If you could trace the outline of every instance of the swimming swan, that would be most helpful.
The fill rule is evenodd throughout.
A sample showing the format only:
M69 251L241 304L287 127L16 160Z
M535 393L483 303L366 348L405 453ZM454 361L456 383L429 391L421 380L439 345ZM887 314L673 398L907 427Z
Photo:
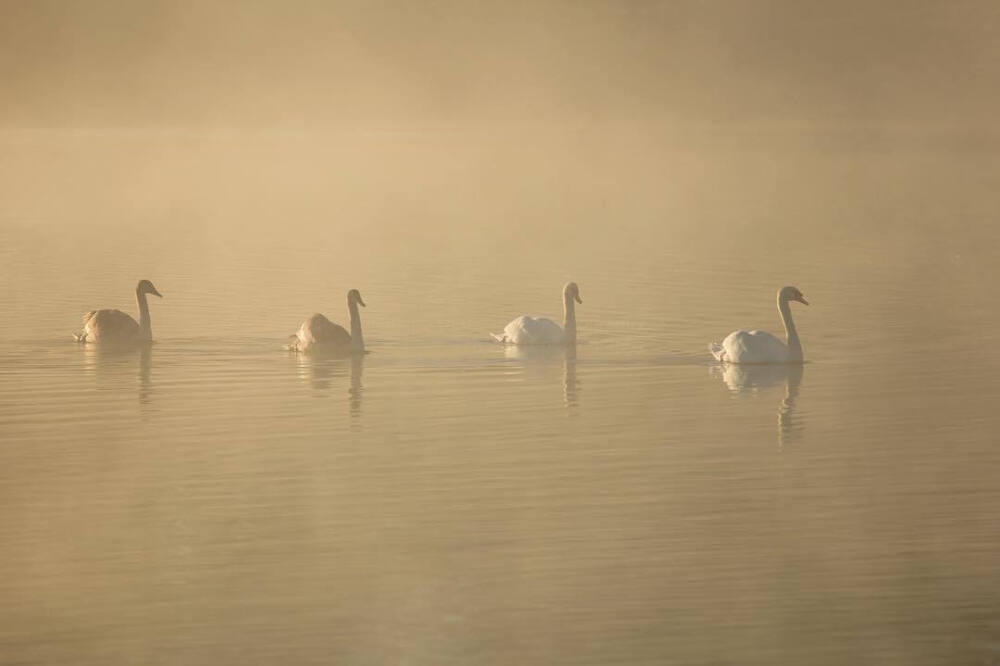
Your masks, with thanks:
M771 334L763 331L750 331L738 330L727 336L721 343L712 343L709 347L714 357L719 361L731 363L801 363L803 359L803 350L792 317L789 305L789 301L796 301L808 305L800 290L792 286L786 286L777 293L777 305L786 333L787 343Z
M573 282L568 282L563 289L564 313L564 324L562 328L549 318L539 318L523 315L511 321L504 329L502 334L490 334L494 339L504 344L525 345L536 345L576 344L576 333L575 302L582 304L577 284Z
M301 352L338 352L361 353L365 351L358 305L366 307L358 289L351 289L347 294L347 298L351 329L350 333L321 314L313 314L302 323L289 346L290 350Z
M159 297L163 297L149 280L141 280L135 290L139 311L139 323L126 313L116 309L102 309L88 312L83 318L83 331L73 337L80 343L97 342L108 344L128 344L145 343L152 341L150 315L146 295L151 294Z

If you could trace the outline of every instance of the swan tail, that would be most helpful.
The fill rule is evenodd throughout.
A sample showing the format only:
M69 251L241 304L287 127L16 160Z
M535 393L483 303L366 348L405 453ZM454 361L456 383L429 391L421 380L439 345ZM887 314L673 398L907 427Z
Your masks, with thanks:
M725 352L721 344L717 343L709 343L709 349L715 359L719 361L723 361Z
M507 338L505 334L498 334L490 333L490 336L497 342L502 344L507 342Z
M91 320L97 315L98 311L96 309L88 312L83 316L82 321L84 328L80 333L74 333L73 336L76 342L81 343L87 342L87 327Z

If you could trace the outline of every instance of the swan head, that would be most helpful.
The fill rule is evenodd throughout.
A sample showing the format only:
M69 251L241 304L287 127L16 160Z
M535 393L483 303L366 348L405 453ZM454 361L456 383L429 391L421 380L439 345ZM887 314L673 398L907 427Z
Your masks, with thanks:
M794 301L809 305L808 301L805 298L802 293L797 287L791 286L786 286L781 289L778 294L779 301L789 302L790 301Z
M143 279L139 282L136 289L136 294L150 294L162 298L162 296L155 287L151 281Z
M347 293L348 304L350 305L356 303L363 307L367 307L363 300L360 293L358 289L352 289Z
M582 300L579 293L579 286L574 282L568 282L565 286L563 292L564 298L567 302L571 299L576 301L578 303L582 304Z

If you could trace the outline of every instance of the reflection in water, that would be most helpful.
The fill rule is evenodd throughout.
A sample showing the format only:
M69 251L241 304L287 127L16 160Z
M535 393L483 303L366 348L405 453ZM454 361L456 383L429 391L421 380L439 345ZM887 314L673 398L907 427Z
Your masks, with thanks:
M310 383L313 388L319 390L327 390L331 388L334 377L344 374L343 360L339 359L319 357L297 353L292 353L293 357L296 358L299 378Z
M143 345L139 351L139 390L138 394L140 404L145 405L150 404L152 393L151 373L152 361L152 345Z
M798 396L804 373L804 364L794 364L788 370L788 375L786 383L786 393L778 413L778 440L779 448L784 447L785 439L794 435L796 439L801 435L802 427L796 427L794 420L795 402Z
M137 395L140 404L146 406L150 405L153 392L152 375L152 344L145 344L133 347L119 347L95 344L80 345L83 350L85 371L95 377L97 383L112 382L121 377L127 376L130 369L137 368Z
M580 383L576 376L577 350L575 345L504 345L504 352L507 359L521 361L525 367L529 366L544 366L553 364L561 359L563 363L563 389L564 405L568 408L576 407L578 403L578 396Z
M364 389L362 382L364 354L324 355L313 355L294 353L297 362L299 378L304 381L308 381L313 388L322 391L328 391L333 386L335 378L345 377L349 374L348 398L351 415L356 416L360 414L363 393Z
M780 450L785 443L801 434L802 426L796 426L794 415L796 402L804 373L804 364L758 365L741 365L727 364L723 366L712 366L713 373L720 373L727 387L735 393L757 393L784 382L786 388L784 397L779 408L777 417L778 427L778 444Z
M356 416L360 415L360 411L363 391L362 379L364 359L364 354L352 354L350 360L350 385L348 390L349 396L350 412L352 416Z
M566 346L564 352L564 403L567 408L572 408L577 406L577 397L579 386L576 373L576 364L577 360L576 351L576 344Z

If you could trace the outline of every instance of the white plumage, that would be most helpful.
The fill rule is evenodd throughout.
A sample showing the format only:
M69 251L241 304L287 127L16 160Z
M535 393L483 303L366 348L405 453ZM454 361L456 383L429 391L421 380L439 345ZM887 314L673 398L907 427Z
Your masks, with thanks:
M576 283L570 282L563 287L564 315L564 326L560 327L557 323L548 318L525 315L519 316L505 326L503 333L490 335L496 340L504 344L523 345L554 345L575 343L576 337L575 303L582 303Z
M563 328L550 319L541 317L536 318L528 315L521 315L506 325L502 334L491 334L497 341L517 345L548 345L561 344L565 337Z
M801 363L803 359L803 350L791 314L789 302L796 301L808 305L802 294L796 287L789 286L781 289L777 295L777 304L786 332L786 342L768 332L756 330L750 331L738 330L730 334L721 343L712 343L709 348L716 359L723 362L746 364L775 363Z

